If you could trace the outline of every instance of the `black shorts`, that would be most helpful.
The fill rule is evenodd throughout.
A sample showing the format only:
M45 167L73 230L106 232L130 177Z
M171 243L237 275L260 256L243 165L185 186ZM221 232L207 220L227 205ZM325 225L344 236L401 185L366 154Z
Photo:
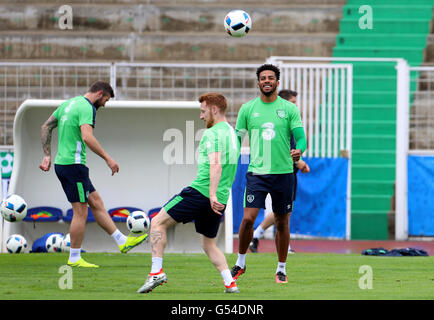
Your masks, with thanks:
M83 203L88 202L88 197L95 189L90 180L89 175L89 169L85 165L81 164L65 165L61 165L55 164L55 171L57 176L61 183L63 189L69 202L81 202Z
M187 223L194 221L196 232L197 232L209 238L216 238L222 217L214 212L211 207L209 198L204 196L198 191L191 187L186 187L181 192L170 199L164 206L165 211L177 222ZM221 212L223 214L225 210L226 206Z
M246 177L247 180L244 198L244 207L251 208L265 208L265 201L267 194L270 194L272 202L272 208L274 213L279 214L286 214L292 211L294 192L294 173L282 174L255 174L251 172L247 172Z

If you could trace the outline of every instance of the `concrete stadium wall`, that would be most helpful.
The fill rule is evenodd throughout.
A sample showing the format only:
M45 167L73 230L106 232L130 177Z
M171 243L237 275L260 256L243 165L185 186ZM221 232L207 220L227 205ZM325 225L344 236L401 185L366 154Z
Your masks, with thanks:
M0 29L5 31L0 34L0 53L4 60L34 59L83 60L176 61L262 61L271 55L314 56L330 56L339 30L339 21L342 15L341 8L344 1L339 0L317 1L268 1L266 6L258 1L245 1L236 5L250 13L253 23L252 30L246 38L234 39L225 33L223 23L225 15L235 7L230 1L148 1L144 3L140 1L123 2L119 1L73 1L68 2L72 9L73 17L73 30L60 30L58 8L66 3L55 2L29 1L5 5L0 8Z
M194 160L189 162L187 150L196 150L204 124L199 118L199 103L194 101L178 102L144 101L109 101L105 108L97 112L95 135L107 152L119 163L120 170L114 177L104 161L88 149L87 154L87 165L90 170L90 178L103 199L107 210L122 206L138 207L147 212L150 208L160 207L174 195L178 193L195 179L197 167ZM42 124L62 101L58 100L26 100L17 112L14 125L15 159L9 191L23 196L29 207L52 206L62 209L65 213L71 207L64 194L53 168L47 173L41 171L38 167L43 155L40 139L40 128ZM36 223L23 221L16 223L5 222L3 240L10 234L15 233L23 234L30 246L34 240L49 232L68 232L69 224L64 222L42 222ZM171 229L168 235L167 252L201 252L199 237L194 230L194 225L190 223L185 225L180 224ZM112 239L94 221L87 224L83 249L89 252L118 252L117 247ZM184 164L167 164L163 157L166 147L175 141L170 135L166 136L168 141L163 141L164 134L169 128L177 132L183 137L182 143ZM225 248L225 223L221 224L218 236L218 245L223 250L232 252L232 246ZM57 149L57 129L52 140L53 160ZM137 252L150 252L149 243L133 249ZM232 238L232 216L229 208L225 221L229 222L231 240ZM116 223L122 232L127 233L126 224ZM185 127L188 120L195 127L193 132ZM195 142L193 134L198 134Z
M330 56L335 42L336 34L312 34L308 37L304 34L295 34L291 36L284 34L276 34L272 36L262 33L253 33L242 39L231 38L223 32L217 34L208 32L198 33L166 33L154 34L148 33L139 35L105 32L101 32L96 36L89 36L86 32L72 33L29 32L25 33L15 32L3 37L3 41L5 45L0 47L0 52L4 61L31 60L39 59L46 61L84 61L88 62L112 60L116 61L177 62L213 62L217 61L236 62L261 62L271 55L286 56Z
M224 32L223 21L226 14L234 8L233 4L211 3L197 3L193 1L184 1L180 4L175 3L135 4L107 4L103 6L95 3L83 4L71 2L67 2L73 12L73 29L67 31L89 31L134 32L140 33L147 32ZM326 32L339 31L340 5L332 4L325 6L319 6L306 3L299 5L287 2L278 4L264 6L263 4L253 3L235 7L244 10L250 14L255 32L276 32L280 33L297 32ZM24 30L35 31L35 29L53 31L59 31L60 4L36 3L15 4L4 5L0 11L0 26L5 30Z

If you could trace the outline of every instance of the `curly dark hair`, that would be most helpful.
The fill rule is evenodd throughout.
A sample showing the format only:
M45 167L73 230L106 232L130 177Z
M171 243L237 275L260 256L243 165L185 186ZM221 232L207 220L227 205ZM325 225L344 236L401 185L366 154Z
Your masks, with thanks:
M256 72L257 78L259 81L259 77L260 73L266 70L269 70L274 72L277 80L279 81L280 79L280 71L278 67L271 64L263 64L258 68Z

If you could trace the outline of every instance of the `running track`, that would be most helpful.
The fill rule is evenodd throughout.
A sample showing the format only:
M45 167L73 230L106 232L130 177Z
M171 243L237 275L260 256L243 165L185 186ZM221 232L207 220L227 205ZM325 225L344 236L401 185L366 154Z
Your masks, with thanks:
M387 250L405 248L410 247L425 250L430 256L434 255L434 238L433 241L395 241L391 240L383 241L357 240L291 240L291 249L299 253L339 253L343 254L350 253L356 253L361 254L362 250L381 247ZM274 240L264 239L260 239L259 243L258 252L276 252ZM233 253L238 253L238 237L234 241Z

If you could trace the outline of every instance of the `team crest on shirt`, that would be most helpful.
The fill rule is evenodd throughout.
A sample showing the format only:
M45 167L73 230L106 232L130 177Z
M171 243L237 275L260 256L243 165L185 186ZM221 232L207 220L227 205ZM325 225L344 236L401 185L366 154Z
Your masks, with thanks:
M286 111L282 109L278 109L280 110L276 110L276 112L278 117L283 119L286 118Z
M247 200L250 204L251 203L254 201L254 195L247 195Z

